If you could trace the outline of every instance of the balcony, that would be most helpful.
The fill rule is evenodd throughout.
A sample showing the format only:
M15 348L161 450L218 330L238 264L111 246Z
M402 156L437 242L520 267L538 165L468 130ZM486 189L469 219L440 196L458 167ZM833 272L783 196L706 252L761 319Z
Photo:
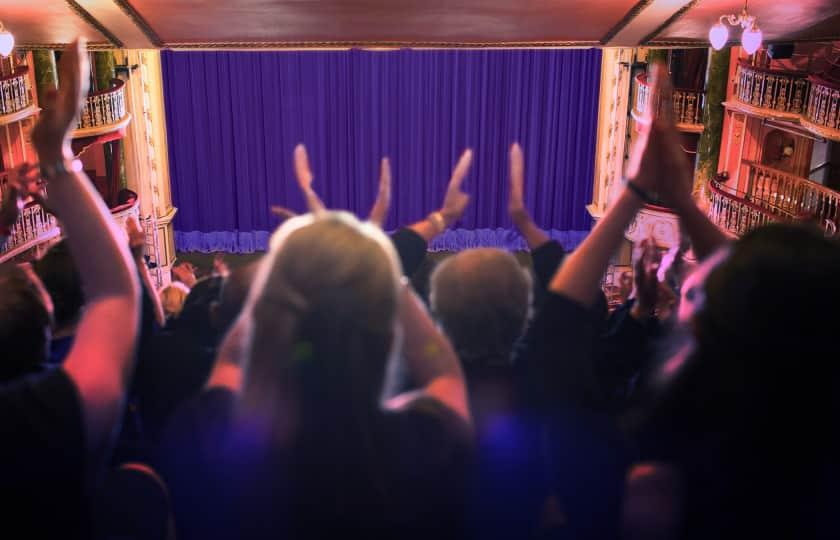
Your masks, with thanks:
M110 88L93 93L89 95L83 108L78 126L73 135L75 139L94 137L122 129L130 122L131 115L126 111L125 94L125 84L123 80L113 79Z
M36 108L33 103L32 98L28 75L30 69L26 66L19 66L12 74L0 78L0 126L18 121L34 113Z
M816 76L809 77L810 89L806 108L802 120L802 124L812 131L824 137L840 141L840 84L828 81Z
M747 191L740 191L727 186L719 179L710 180L711 203L708 212L708 217L722 229L735 236L740 236L752 229L770 223L817 222L829 236L836 234L840 207L840 194L810 180L752 162L745 162L741 165L748 169L748 182Z
M743 59L738 65L737 86L734 99L724 103L725 108L768 119L785 121L800 125L811 132L828 139L840 141L840 84L804 72L777 70L751 65Z
M674 118L680 131L699 133L703 131L703 109L705 101L705 92L695 90L675 88L672 95L672 100L674 112ZM646 73L641 73L636 78L636 98L632 116L637 120L643 116L650 100L650 87Z

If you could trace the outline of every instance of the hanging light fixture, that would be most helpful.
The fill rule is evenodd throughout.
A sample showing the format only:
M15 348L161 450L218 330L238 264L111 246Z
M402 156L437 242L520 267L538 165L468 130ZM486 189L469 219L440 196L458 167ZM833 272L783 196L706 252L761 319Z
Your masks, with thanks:
M722 15L717 23L709 30L709 40L712 46L715 50L719 50L723 48L728 41L729 33L726 23L731 26L741 26L742 30L741 43L746 52L751 55L759 49L762 43L763 35L756 22L756 18L748 13L747 8L746 0L741 13L737 14Z
M4 57L8 57L11 53L14 47L15 42L14 37L8 30L6 30L1 21L0 24L0 56Z

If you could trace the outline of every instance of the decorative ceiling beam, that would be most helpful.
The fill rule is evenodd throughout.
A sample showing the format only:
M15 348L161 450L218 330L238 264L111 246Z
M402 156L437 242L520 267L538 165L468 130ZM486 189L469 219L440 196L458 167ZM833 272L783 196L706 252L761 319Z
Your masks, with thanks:
M698 0L653 0L637 3L629 13L602 40L602 44L606 46L634 47L644 43L651 35L656 36L669 24L674 21L694 5Z
M619 22L615 25L601 38L600 43L604 46L611 41L614 37L637 17L647 6L651 4L654 0L639 0L624 16Z
M143 33L154 46L158 48L161 48L165 46L164 42L143 16L132 6L128 0L113 0L116 5L122 10Z
M99 21L75 0L66 0L67 4L73 12L87 23L92 26L101 34L116 48L124 48L124 43Z
M640 40L640 44L647 44L657 36L661 34L671 25L682 17L687 12L701 0L691 0L667 19L659 26Z

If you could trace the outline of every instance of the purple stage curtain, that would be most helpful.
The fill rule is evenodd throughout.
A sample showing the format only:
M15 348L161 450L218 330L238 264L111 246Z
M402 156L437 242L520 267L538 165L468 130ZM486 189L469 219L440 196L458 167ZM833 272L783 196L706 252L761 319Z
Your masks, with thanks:
M473 166L463 186L473 197L464 218L432 244L431 249L456 250L479 245L523 249L525 244L515 232L506 211L508 187L508 149L512 141L521 141L526 159L526 202L538 224L571 249L586 235L592 222L584 207L591 201L597 123L601 52L592 50L448 50L253 52L162 52L162 57L173 204L179 209L174 224L177 250L248 252L263 250L278 220L270 214L269 205L282 205L301 212L305 207L293 177L292 150L299 141L307 145L315 179L314 186L329 207L347 209L365 217L376 195L380 157L390 156L393 174L392 208L385 229L392 230L423 218L440 205L451 170L464 148L474 148Z

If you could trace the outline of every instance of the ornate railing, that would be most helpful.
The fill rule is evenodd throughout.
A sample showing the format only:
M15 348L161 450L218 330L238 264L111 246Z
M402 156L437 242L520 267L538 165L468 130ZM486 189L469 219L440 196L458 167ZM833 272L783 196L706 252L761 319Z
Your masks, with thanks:
M805 119L809 122L825 128L836 130L840 130L840 85L826 81L818 77L812 76L809 78L810 84L810 90L804 115Z
M769 109L780 112L801 114L805 109L809 85L807 74L803 72L775 70L751 65L746 61L741 61L738 67L738 81L736 97L739 102L755 107Z
M4 260L4 255L10 257L14 254L21 253L55 237L60 234L55 218L35 202L23 208L14 227L13 227L4 247L0 251L0 260Z
M750 169L746 195L749 200L762 207L772 209L779 209L800 219L815 219L822 223L827 220L837 223L840 204L840 193L804 178L753 162L743 162Z
M79 129L104 126L116 123L126 117L125 90L125 82L114 78L109 89L96 92L88 96L82 112L78 126Z
M794 221L795 217L783 211L774 212L751 202L747 200L745 194L726 186L716 178L709 181L710 203L708 209L708 216L710 220L722 229L736 236L740 236L753 229L770 223Z
M702 124L703 109L705 100L705 96L704 92L695 90L674 88L672 96L672 100L675 120L678 124L690 124L697 125ZM640 115L645 113L650 97L650 86L647 80L647 74L643 72L636 77L637 87L635 111Z
M25 66L19 66L12 74L0 78L0 115L4 115L13 113L32 105L31 91L29 87L28 74L29 67Z

